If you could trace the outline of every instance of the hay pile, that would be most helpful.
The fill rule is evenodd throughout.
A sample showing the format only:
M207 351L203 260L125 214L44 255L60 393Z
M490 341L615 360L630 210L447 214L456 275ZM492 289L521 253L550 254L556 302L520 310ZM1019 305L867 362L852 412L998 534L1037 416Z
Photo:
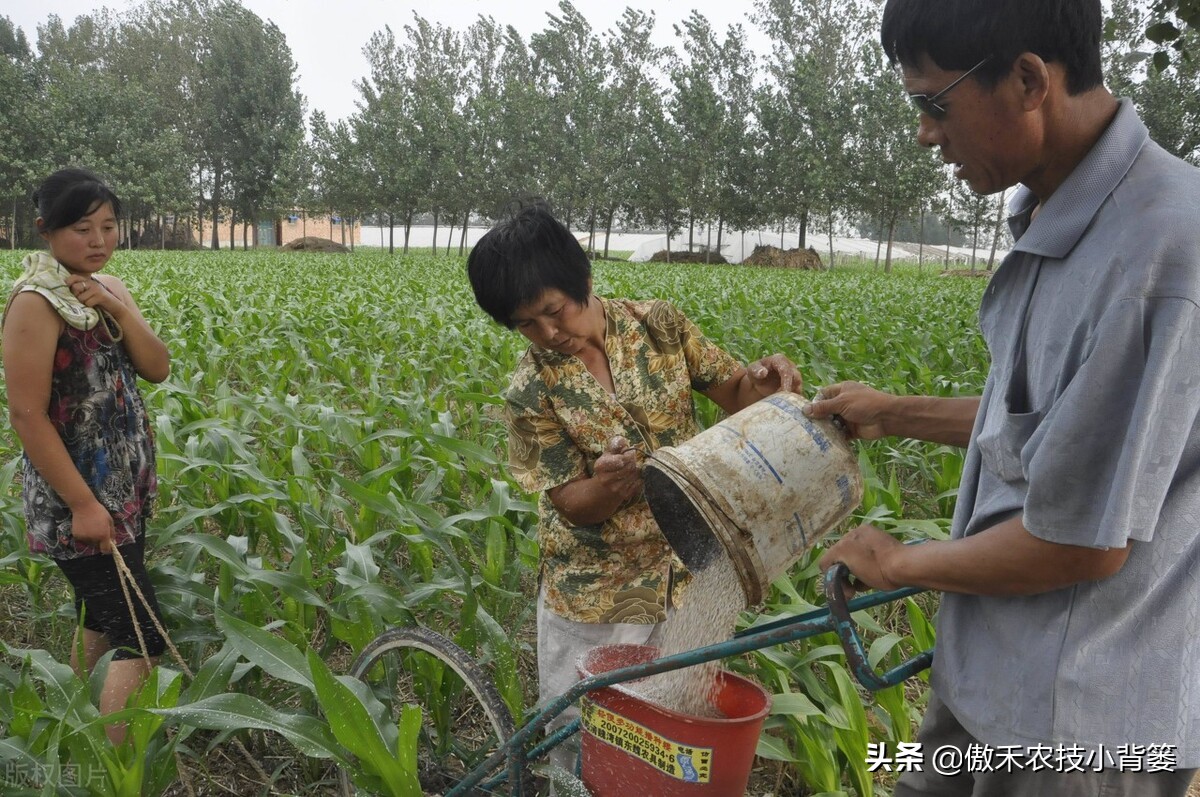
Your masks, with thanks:
M285 251L323 252L350 253L350 248L329 239L313 236L307 236L287 242L279 248Z
M785 250L769 245L757 245L749 257L743 260L743 265L763 266L779 268L814 270L824 270L825 266L814 248Z

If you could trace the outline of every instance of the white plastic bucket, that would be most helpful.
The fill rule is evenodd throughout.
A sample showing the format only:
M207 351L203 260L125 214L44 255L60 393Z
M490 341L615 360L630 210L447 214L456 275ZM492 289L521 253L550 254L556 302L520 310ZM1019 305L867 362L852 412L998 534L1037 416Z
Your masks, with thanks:
M841 428L829 421L810 419L801 412L806 400L799 395L779 392L731 416L679 446L659 448L645 465L645 491L650 508L666 539L689 570L700 571L719 555L731 557L750 607L761 602L768 585L858 506L864 490L856 456Z

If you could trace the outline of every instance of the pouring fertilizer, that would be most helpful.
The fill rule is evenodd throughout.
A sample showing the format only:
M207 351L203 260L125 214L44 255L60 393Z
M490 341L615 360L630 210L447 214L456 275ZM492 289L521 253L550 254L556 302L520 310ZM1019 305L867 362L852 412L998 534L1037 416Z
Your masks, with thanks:
M579 664L585 677L626 656L629 665L718 644L732 636L739 611L760 602L771 583L858 506L863 488L856 457L844 434L830 421L814 421L803 415L801 396L780 393L752 405L680 445L656 450L645 464L646 497L660 529L694 577L680 604L666 622L659 650L597 648ZM584 782L597 796L628 790L630 765L644 765L645 779L634 784L658 794L691 794L704 777L717 777L720 787L710 780L709 794L741 793L745 789L761 724L770 699L758 686L722 670L715 658L678 672L667 672L605 690L584 702ZM637 729L632 744L625 744L618 730L627 723ZM742 690L738 700L726 699L734 689ZM647 731L655 737L644 746Z
M732 635L740 610L760 603L771 581L787 569L852 511L861 499L863 488L856 457L845 435L833 422L811 420L802 413L804 399L796 394L780 393L765 399L711 427L680 446L662 448L646 461L645 472L646 496L655 519L672 548L694 576L682 604L667 621L659 652L668 656L700 646L719 643ZM718 664L712 661L679 674L661 675L630 687L646 700L694 716L713 716L712 691L717 682Z
M722 659L832 631L840 636L851 672L868 690L896 685L929 666L933 651L926 651L882 674L870 667L851 613L917 594L917 588L867 594L848 601L843 592L845 568L829 570L824 582L829 607L732 633L738 612L761 601L768 585L847 516L860 501L863 487L854 452L837 424L806 418L799 396L778 393L746 408L681 445L661 448L648 455L645 470L647 501L672 546L693 572L693 581L669 622L661 646L614 644L592 648L576 665L582 679L544 705L514 732L512 716L476 663L453 643L425 629L392 629L366 648L351 670L363 678L385 658L417 648L440 659L461 676L495 729L492 741L457 785L443 792L448 797L486 793L533 794L526 769L583 729L580 766L583 785L592 797L615 797L638 793L662 796L705 794L726 797L745 793L762 724L771 706L771 696L756 683L719 668ZM547 725L577 703L583 716L534 744ZM351 794L348 780L343 779L343 795Z

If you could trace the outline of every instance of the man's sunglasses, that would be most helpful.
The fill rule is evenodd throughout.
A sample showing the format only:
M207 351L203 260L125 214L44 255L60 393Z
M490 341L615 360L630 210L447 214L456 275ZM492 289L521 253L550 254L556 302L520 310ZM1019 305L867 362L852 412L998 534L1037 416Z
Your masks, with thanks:
M990 54L944 88L933 95L923 94L908 94L909 99L918 110L936 120L943 120L947 114L947 109L938 102L962 81L987 63L991 58Z

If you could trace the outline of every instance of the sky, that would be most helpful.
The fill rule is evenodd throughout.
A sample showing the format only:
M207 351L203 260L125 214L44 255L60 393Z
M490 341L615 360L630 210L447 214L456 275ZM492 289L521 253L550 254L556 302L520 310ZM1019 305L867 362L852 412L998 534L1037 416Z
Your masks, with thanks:
M489 15L502 25L513 25L525 38L546 28L548 12L558 12L558 0L437 0L433 2L400 2L384 0L241 0L242 5L274 23L284 32L298 67L298 88L307 99L309 111L322 110L333 121L356 112L354 81L369 71L361 50L372 33L389 24L399 36L416 15L463 32L481 15ZM627 5L656 15L655 39L660 46L674 44L673 25L685 19L693 8L701 12L721 35L731 24L743 24L750 49L764 55L769 45L748 20L753 8L752 0L613 0L574 0L573 4L599 33L612 28ZM75 18L106 7L119 13L141 5L134 0L112 0L108 3L84 0L0 0L0 15L7 16L36 47L36 30L51 15L58 15L68 27Z

